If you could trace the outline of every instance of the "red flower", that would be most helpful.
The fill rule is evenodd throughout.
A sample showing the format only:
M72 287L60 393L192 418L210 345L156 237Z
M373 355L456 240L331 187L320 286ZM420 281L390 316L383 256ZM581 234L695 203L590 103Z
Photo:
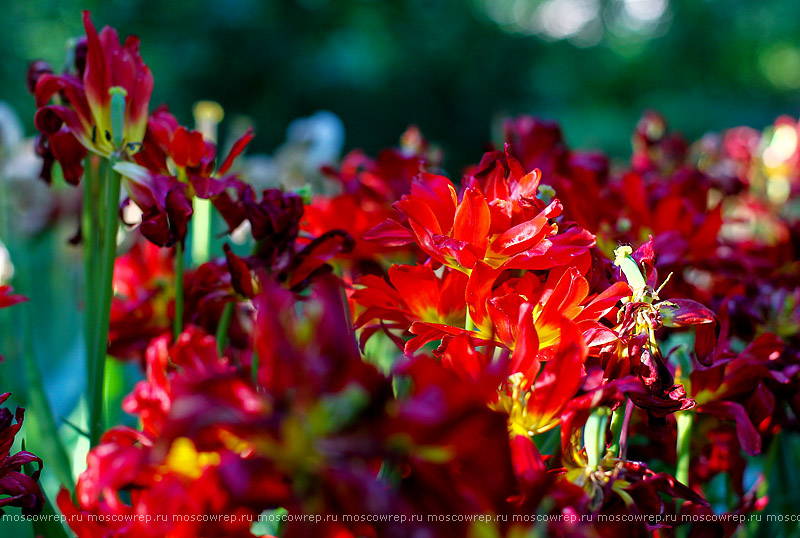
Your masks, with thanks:
M153 86L153 78L149 68L144 64L139 53L139 40L131 35L121 47L116 31L106 26L98 36L88 11L83 11L83 20L87 38L86 62L84 71L77 76L70 74L59 75L45 74L39 77L36 83L35 93L38 110L35 120L37 128L49 137L58 133L65 133L64 128L87 149L106 157L115 152L136 152L144 139L149 102ZM122 133L113 132L111 113L112 92L122 93L125 98L124 124ZM57 94L62 95L66 105L46 105ZM51 148L57 146L51 142ZM71 177L77 183L77 177Z
M185 240L189 221L193 212L187 185L178 181L173 177L155 174L133 163L125 162L116 164L115 170L120 173L130 198L142 211L140 230L143 236L159 247L171 246Z
M213 201L226 219L229 219L230 200L226 190L230 187L239 188L240 183L232 176L226 176L236 157L242 153L253 137L251 128L236 142L223 163L216 168L216 146L205 140L200 132L186 130L162 105L149 117L141 151L134 156L136 162L123 162L115 164L115 170L121 174L130 198L143 211L141 227L142 234L158 246L170 246L179 241L183 242L186 236L188 223L193 213L191 200L196 196Z
M481 335L494 334L501 344L515 350L518 330L532 323L537 335L540 353L544 359L549 356L547 349L557 347L560 337L561 318L566 318L577 323L587 345L593 348L604 345L616 339L616 334L600 322L605 319L610 321L616 313L616 304L631 293L627 283L617 282L600 293L590 294L590 285L575 266L553 267L543 283L530 272L521 277L509 279L492 291L494 281L491 276L480 282L480 265L470 279L470 315ZM522 309L528 309L527 317L520 317Z
M0 515L4 514L3 507L12 506L21 507L23 515L34 515L40 512L44 504L44 499L38 483L38 479L42 466L42 460L29 452L21 451L11 456L10 452L16 436L22 426L24 415L24 409L19 407L14 414L3 406L0 410ZM38 467L30 477L22 472L23 465L37 463ZM10 393L0 394L0 405L10 397Z
M389 271L391 286L376 276L365 276L356 283L366 287L355 290L351 298L364 310L356 320L356 326L362 328L361 338L362 344L378 330L384 329L408 355L430 342L453 336L463 336L484 344L489 343L515 351L515 355L528 353L522 349L533 347L539 358L545 360L551 356L559 342L562 316L576 321L588 345L596 350L616 339L616 335L599 321L613 316L617 302L631 294L626 283L617 283L598 294L589 295L589 285L575 267L553 269L544 283L529 272L521 278L510 278L493 288L501 272L479 262L468 279L458 271L448 268L443 269L442 277L437 277L429 266L392 266ZM396 329L413 333L416 337L404 343L390 332ZM465 308L474 329L465 328ZM381 324L367 324L377 319ZM516 351L521 338L520 351ZM526 355L530 361L534 355Z
M507 196L505 200L491 199L497 210L492 212L486 197L478 188L468 186L459 202L455 187L446 177L429 174L423 174L412 183L411 192L394 205L397 211L407 219L404 223L389 221L370 232L366 237L386 244L397 245L413 241L434 260L469 274L477 262L481 261L497 269L543 269L566 262L586 252L594 243L594 237L577 227L557 235L558 227L549 221L561 214L561 204L555 200L546 206L523 196L531 186L525 186L523 191L496 188L491 194ZM522 182L538 182L534 173ZM514 211L514 196L518 196L519 211ZM508 207L503 209L503 200Z
M361 340L362 347L371 335L383 328L391 337L390 329L399 329L404 332L417 322L463 328L466 318L465 292L468 278L462 273L445 267L442 274L438 277L429 265L414 266L410 265L394 265L387 271L390 284L375 275L367 275L359 279L356 284L363 287L356 290L352 295L352 299L364 309L355 322L356 327L362 327ZM405 347L407 352L415 350L426 342L412 342L400 346ZM372 320L380 320L380 324L365 327Z
M587 349L575 324L566 319L562 319L560 326L561 339L553 358L543 363L529 359L531 365L522 372L515 372L502 384L496 407L505 411L509 416L509 428L512 438L516 436L530 437L549 430L557 426L567 405L576 395L582 383L584 373L583 366L587 356ZM536 349L527 349L527 353L535 356Z
M786 404L791 405L796 396L797 384L797 374L800 370L797 358L792 358L789 350L783 358L785 345L772 334L764 334L749 345L739 354L724 352L710 368L693 370L690 376L690 390L698 405L697 412L715 417L721 421L735 424L736 436L741 447L747 454L754 455L760 453L762 445L762 436L767 436L777 432L786 420L785 412Z
M390 461L401 466L403 476L399 490L418 513L445 514L506 513L510 508L506 500L516 487L507 438L506 415L489 410L484 403L495 391L497 379L484 378L477 382L460 380L431 359L418 358L399 371L412 379L412 391L405 399L391 403L388 411L391 417L385 425Z
M243 152L254 137L252 128L248 129L233 145L225 160L217 166L217 148L212 142L205 140L199 131L192 130L182 127L164 104L155 110L149 117L142 150L135 155L135 162L154 174L176 176L179 181L189 184L191 192L203 198L215 195L225 186L216 184L213 178L224 180L237 157Z
M555 122L529 116L519 116L521 117L505 119L503 127L504 138L511 147L513 152L528 170L538 168L546 178L550 178L562 168L568 152L559 125Z
M154 340L147 352L147 379L140 382L123 403L125 410L138 415L144 428L142 432L120 427L108 431L88 455L86 471L80 476L76 490L77 506L73 505L65 490L59 495L58 504L64 514L84 515L69 522L78 536L174 536L217 535L250 537L250 524L260 511L244 507L225 469L241 457L241 449L231 453L236 437L224 431L226 424L217 410L229 405L243 412L259 415L267 411L247 379L235 374L235 369L217 355L215 339L190 326L172 347L168 347L169 335ZM181 434L201 430L206 423L214 429L202 436L187 437ZM208 421L186 420L186 412L200 412ZM200 514L236 515L236 518L196 518ZM121 492L129 490L130 503L123 501ZM124 518L126 514L143 514L141 518ZM198 404L211 398L208 408ZM186 407L194 397L196 405ZM195 516L176 519L172 516Z
M409 257L410 251L417 252L416 248L405 245L380 244L362 239L365 234L392 217L391 205L403 195L409 193L413 179L427 168L436 166L436 159L430 155L427 143L413 126L403 135L401 148L383 149L374 160L359 151L354 151L345 156L338 169L325 168L325 172L337 181L337 185L343 192L334 196L315 195L306 209L302 223L303 230L317 236L330 230L332 223L344 230L355 240L353 251L342 257L345 265L344 278L351 278L360 274L381 272L378 266L379 258L391 254Z
M270 279L286 285L290 289L297 291L304 289L315 276L328 272L330 268L326 262L341 254L350 252L354 244L353 239L340 229L331 230L316 238L299 238L299 226L304 210L302 199L294 193L285 193L277 189L264 190L260 201L255 200L251 186L235 180L239 195L239 200L226 199L226 208L222 213L232 228L247 220L256 243L256 247L251 255L244 258L235 255L229 247L224 247L235 290L244 297L253 298Z

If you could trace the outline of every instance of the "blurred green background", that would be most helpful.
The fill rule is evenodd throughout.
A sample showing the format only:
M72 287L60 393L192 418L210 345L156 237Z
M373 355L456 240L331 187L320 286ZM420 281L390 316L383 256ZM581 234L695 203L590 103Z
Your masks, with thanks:
M46 59L59 71L63 65L69 39L83 34L80 9L91 9L96 26L110 25L142 38L142 55L154 73L155 87L151 107L166 102L183 123L192 126L191 106L200 99L215 99L226 111L223 133L244 116L258 131L249 153L271 154L284 140L290 122L320 110L331 110L345 124L345 151L359 146L371 154L394 143L409 124L415 124L445 152L445 167L455 178L462 166L478 160L505 115L527 113L559 120L572 147L601 149L618 158L629 155L629 136L642 111L650 107L663 112L672 125L690 138L742 124L761 129L781 114L800 114L800 20L794 0L280 0L199 0L191 2L136 1L4 0L0 28L0 99L18 111L27 135L33 134L34 102L25 87L26 66L33 59ZM32 301L0 312L0 350L7 358L0 366L0 392L15 391L10 403L28 406L24 437L45 461L55 461L52 444L38 434L37 412L23 364L39 364L43 388L60 426L76 474L84 467L87 444L63 420L83 425L84 351L81 335L82 297L81 251L66 244L76 225L77 190L57 185L57 202L41 200L53 194L28 176L23 184L9 181L11 167L4 164L0 202L0 238L7 246L17 271L12 284ZM118 403L139 375L136 364L114 365L110 372L110 423L127 422ZM20 236L23 212L42 207L39 221L61 215L57 226ZM50 465L42 479L48 493L54 496L59 483ZM19 525L1 535L25 536L30 528ZM777 477L792 464L770 470ZM0 162L13 155L0 153Z
M604 149L613 155L626 156L630 131L643 109L656 108L689 137L741 124L761 128L781 113L797 114L800 101L800 20L794 0L389 0L199 0L194 2L37 0L6 0L0 26L0 47L4 58L0 68L0 97L16 106L32 130L33 102L24 89L25 66L31 58L47 58L55 67L63 64L65 40L82 33L80 9L90 9L98 26L108 24L141 37L143 56L153 70L156 82L153 104L168 102L181 121L191 123L190 105L200 99L216 99L231 114L248 115L257 127L256 151L270 151L282 141L290 120L324 108L340 116L346 128L345 148L362 147L371 152L394 142L410 122L447 151L446 167L452 171L479 158L490 135L492 120L506 114L533 113L561 121L571 146Z

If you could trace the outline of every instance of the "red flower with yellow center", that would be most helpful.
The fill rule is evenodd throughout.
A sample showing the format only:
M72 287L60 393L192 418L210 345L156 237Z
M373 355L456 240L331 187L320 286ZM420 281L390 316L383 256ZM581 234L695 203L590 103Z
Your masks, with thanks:
M583 380L583 365L587 356L587 350L582 337L575 324L562 318L560 325L561 338L555 356L544 364L533 360L525 373L519 372L509 377L501 388L498 400L494 407L502 410L509 415L509 431L512 437L519 436L527 437L548 431L560 423L560 416L570 400L574 398ZM528 351L535 352L535 348Z

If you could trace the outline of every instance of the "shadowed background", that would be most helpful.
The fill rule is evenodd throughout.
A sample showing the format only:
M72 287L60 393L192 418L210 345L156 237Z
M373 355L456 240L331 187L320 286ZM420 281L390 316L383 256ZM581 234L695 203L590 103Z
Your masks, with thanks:
M371 154L395 143L408 124L414 124L445 153L444 166L454 179L465 164L478 161L503 116L526 113L559 120L571 148L602 149L615 158L630 155L630 133L644 109L655 108L690 139L740 124L762 129L781 114L800 114L800 24L794 0L391 0L199 0L191 2L136 1L6 0L0 22L0 98L18 113L26 136L33 135L34 102L24 86L28 61L46 59L59 71L64 65L68 40L83 34L80 9L91 9L96 26L116 26L122 37L135 33L142 39L142 56L154 72L155 86L151 107L166 101L182 123L192 126L192 105L203 98L219 102L225 111L222 133L235 132L240 124L253 123L257 136L248 152L270 154L284 141L291 121L323 109L340 117L345 129L344 151L359 147ZM76 471L83 468L88 445L68 424L86 420L79 402L83 388L82 297L81 250L66 243L75 230L78 191L58 184L60 224L23 235L10 231L26 227L19 214L47 205L39 201L50 191L28 176L29 192L25 208L9 195L23 189L10 181L9 165L4 164L0 194L0 239L8 248L16 270L12 285L32 301L0 312L0 350L7 360L0 364L0 391L14 391L10 405L30 405L30 380L22 368L24 352L31 350L42 371L43 388L61 426ZM109 423L129 423L134 419L120 411L119 402L140 375L136 365L109 361ZM48 462L48 441L36 437L36 412L28 412L24 434ZM782 461L772 473L794 488L793 465ZM56 479L46 467L42 482L51 495L58 487ZM29 536L28 525L8 530L10 536ZM778 510L792 503L792 499L776 499ZM0 151L0 162L13 156ZM42 222L54 216L38 215Z
M570 146L602 149L618 157L628 154L628 135L643 109L654 108L664 113L672 125L693 139L707 131L745 124L761 129L781 113L797 114L800 103L800 35L795 3L790 0L478 0L271 0L202 0L193 2L44 0L6 2L0 25L0 49L5 53L0 69L0 97L16 107L32 131L33 102L24 89L24 69L31 58L46 58L57 68L63 65L65 40L82 33L79 9L91 9L96 26L113 25L123 37L131 33L141 36L143 57L153 70L156 83L152 104L168 102L181 121L191 123L190 105L201 98L220 102L230 117L246 114L257 127L254 150L269 152L283 140L285 129L292 119L326 108L338 115L346 127L345 149L361 147L371 152L394 142L409 123L415 123L447 153L446 168L455 172L468 162L477 161L491 135L492 120L506 114L533 113L561 121Z

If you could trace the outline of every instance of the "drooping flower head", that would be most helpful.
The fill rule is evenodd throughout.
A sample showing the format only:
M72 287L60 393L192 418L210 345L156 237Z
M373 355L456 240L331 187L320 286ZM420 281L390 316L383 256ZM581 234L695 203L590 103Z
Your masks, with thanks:
M181 125L165 106L160 106L149 118L142 148L135 156L135 162L120 162L115 165L115 170L121 174L130 198L142 211L141 229L144 236L158 246L169 246L185 240L188 224L193 213L192 200L196 197L211 200L226 220L230 220L229 213L235 206L228 191L241 190L245 185L229 172L236 158L242 153L253 137L252 128L247 130L235 143L223 162L217 166L217 147L213 142L204 138L201 132L187 129Z
M0 515L3 515L3 507L14 506L22 508L22 513L26 515L38 514L43 507L44 499L38 483L38 479L42 466L42 460L30 452L22 451L12 455L10 452L16 435L22 426L24 415L24 409L18 407L15 414L3 406L0 410ZM38 468L30 475L23 473L23 466L33 463L38 464ZM10 397L10 393L0 394L0 405Z

